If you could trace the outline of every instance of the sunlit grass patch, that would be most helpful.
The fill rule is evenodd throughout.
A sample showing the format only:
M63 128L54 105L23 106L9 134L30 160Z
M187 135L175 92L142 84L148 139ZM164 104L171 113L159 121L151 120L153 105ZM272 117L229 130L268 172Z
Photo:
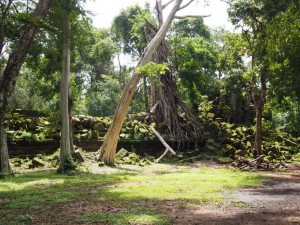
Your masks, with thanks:
M58 184L62 184L64 181L64 179L57 179L53 180L51 179L43 178L39 180L30 180L22 182L19 181L15 182L16 179L9 181L11 180L4 181L3 184L0 185L0 192L19 192L23 190L23 189L27 189L33 187L37 188L41 188L41 189L53 186Z
M132 177L125 183L120 184L116 187L107 189L108 193L105 193L105 196L100 195L100 198L106 197L110 199L115 198L126 200L150 199L163 200L189 200L201 202L212 201L218 201L223 199L222 191L243 186L253 186L258 185L260 181L259 176L252 174L237 171L222 169L200 168L202 169L181 172L167 173L154 176L142 175Z
M106 224L117 225L131 225L135 224L142 225L167 225L172 224L172 220L169 218L152 210L149 208L144 207L140 207L135 209L127 211L122 211L113 213L95 212L91 212L81 216L77 218L78 221L88 223L102 222Z

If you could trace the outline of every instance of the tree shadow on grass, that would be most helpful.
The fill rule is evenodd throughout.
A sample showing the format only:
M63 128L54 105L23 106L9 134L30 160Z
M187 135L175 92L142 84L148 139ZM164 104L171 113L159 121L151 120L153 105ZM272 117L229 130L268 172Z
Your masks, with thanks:
M14 177L10 177L0 181L0 208L1 214L0 224L5 223L5 213L8 217L13 218L16 215L20 215L30 213L35 211L37 212L52 208L58 205L70 202L78 201L85 199L88 201L93 201L98 188L115 185L122 182L125 182L127 178L125 173L101 174L102 175L90 174L79 174L74 176L60 175L53 172L31 172L33 173L18 174Z
M74 176L68 176L49 173L36 173L21 174L14 178L6 179L0 186L0 208L1 214L0 224L65 224L69 223L76 224L85 224L86 222L94 224L100 223L119 224L130 224L130 221L135 221L139 224L170 224L170 219L158 213L152 208L147 206L143 206L137 202L131 201L130 205L128 200L123 198L121 193L112 193L111 190L115 188L121 183L126 182L128 173L115 173L107 175L82 174ZM130 176L135 176L135 174L130 174Z

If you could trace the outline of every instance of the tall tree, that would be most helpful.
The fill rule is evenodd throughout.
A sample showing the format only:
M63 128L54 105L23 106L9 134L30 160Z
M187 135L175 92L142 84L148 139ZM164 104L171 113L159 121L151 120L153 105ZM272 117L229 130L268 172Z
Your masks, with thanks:
M13 172L9 163L9 158L8 153L6 136L4 128L4 117L8 104L9 100L11 96L17 81L21 67L26 57L29 47L40 28L52 4L52 0L40 0L37 5L35 10L30 17L35 21L26 25L24 29L13 50L9 56L6 67L1 75L0 80L0 145L0 175L10 174Z
M267 67L265 59L265 47L263 37L265 37L265 21L261 20L261 12L259 9L257 4L253 1L244 1L232 1L229 10L229 14L233 23L237 26L241 26L243 30L243 34L247 39L249 43L251 55L251 69L253 72L252 81L253 85L252 92L252 98L256 112L256 122L255 143L254 143L256 155L262 155L262 114L266 99L266 83Z
M300 63L299 65L300 57L300 41L299 37L300 35L299 22L300 12L299 1L290 1L287 8L283 8L282 13L277 13L267 26L266 32L268 37L267 42L268 59L270 63L270 70L272 75L269 80L270 84L268 95L274 101L278 103L279 108L286 113L291 115L293 111L298 111L295 115L292 116L292 121L293 127L298 126L298 135L300 131L300 88L299 83ZM282 104L285 100L287 98L290 104ZM296 110L292 109L293 102L296 107Z
M101 74L111 74L112 68L112 52L116 51L116 47L112 43L109 37L107 30L97 30L92 26L92 22L84 10L80 6L78 1L71 1L71 11L70 15L71 19L70 46L72 54L70 58L71 68L71 77L70 90L72 90L72 97L73 107L76 113L86 113L85 106L85 98L81 97L85 95L85 92L91 88L93 83L101 80ZM52 29L47 29L46 32L40 33L38 39L34 44L31 49L25 65L31 76L27 76L27 81L32 81L36 83L34 87L29 85L27 89L29 94L31 93L36 96L38 101L33 106L35 109L42 110L51 115L59 111L59 103L60 81L62 69L62 58L63 40L62 42L63 21L65 21L65 11L61 1L55 1L49 17L46 24Z
M163 74L159 75L159 79L162 85L157 86L151 89L155 93L152 99L152 113L157 113L159 120L156 122L162 122L167 125L169 134L171 138L180 140L189 138L190 139L194 139L195 143L202 141L204 137L200 122L198 120L192 113L190 109L186 105L183 101L179 93L174 77L174 75L170 69L166 69ZM168 63L169 53L170 52L168 48L165 40L163 40L160 45L156 52L154 61L155 60L157 64ZM157 19L160 28L164 22L163 17L163 13L162 11L164 7L161 0L157 0L156 3ZM179 108L181 108L185 115L186 123L184 126L180 121ZM154 26L151 26L148 22L147 24L150 28L148 34L150 40L152 36L157 32ZM190 1L179 9L182 9L184 8L194 1ZM153 31L151 36L151 29Z
M70 9L71 5L70 4L70 0L64 0L63 4L65 11L65 17L63 21L62 32L62 44L63 42L62 51L62 71L60 91L60 107L62 127L61 132L61 137L60 160L60 164L58 170L59 172L64 173L68 172L72 168L68 168L68 163L71 163L71 142L70 144L72 128L70 130L70 124L71 112L68 110L71 110L69 96L70 71Z
M249 51L251 55L252 83L253 84L252 91L252 98L256 112L256 121L255 144L254 142L255 150L256 155L262 155L262 119L264 106L266 102L267 86L267 82L270 76L270 64L268 60L267 41L267 29L268 25L278 13L284 11L289 4L285 1L259 0L230 0L229 15L233 24L241 28L244 36L248 41L249 45Z
M106 135L103 143L101 147L98 152L97 156L98 160L103 160L107 164L114 164L116 149L120 131L125 119L127 111L133 95L139 82L141 75L137 73L134 73L127 85L124 91L115 113L112 123ZM163 40L166 34L169 29L177 11L178 11L183 0L176 0L172 9L166 21L162 25L160 29L155 36L147 46L138 64L138 67L143 66L149 62L153 54L157 48Z

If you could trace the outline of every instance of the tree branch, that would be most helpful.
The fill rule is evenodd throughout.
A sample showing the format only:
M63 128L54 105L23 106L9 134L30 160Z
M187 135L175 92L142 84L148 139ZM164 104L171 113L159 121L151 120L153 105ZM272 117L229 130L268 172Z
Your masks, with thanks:
M156 33L158 32L158 28L155 27L149 20L145 18L144 21L145 19L145 24L147 27L151 29Z
M171 3L175 1L176 0L170 0L170 1L166 3L166 4L162 6L162 9L164 9Z
M184 5L180 7L178 11L185 8L191 4L194 0L190 0L189 2Z
M150 113L153 114L154 114L159 104L159 101L150 109Z
M225 0L220 0L220 1L225 3L229 5L231 4L227 1Z
M2 52L5 44L4 41L5 41L4 34L4 29L6 17L10 8L11 4L12 4L12 0L10 0L7 4L6 8L2 12L2 17L0 21L0 55L2 55Z
M191 18L204 18L212 16L210 15L187 15L183 16L175 16L176 19L180 19Z
M153 126L148 127L150 128L150 129L157 137L166 148L166 152L169 151L174 155L176 155L176 153L166 142L162 137L155 129ZM165 153L164 154L165 156Z

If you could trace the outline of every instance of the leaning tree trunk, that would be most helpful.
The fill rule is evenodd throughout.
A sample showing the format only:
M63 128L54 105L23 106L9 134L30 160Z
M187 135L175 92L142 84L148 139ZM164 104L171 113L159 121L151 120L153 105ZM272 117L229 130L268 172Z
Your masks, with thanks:
M103 161L109 165L114 165L116 149L120 131L125 119L129 105L141 77L140 74L135 73L130 80L125 89L123 93L120 101L118 105L111 125L108 131L105 136L104 142L99 150L97 155L97 159ZM163 40L175 16L175 15L179 8L183 0L176 0L176 1L170 13L168 18L156 35L148 45L146 48L144 53L137 66L142 66L149 62L152 55Z
M18 78L21 67L25 59L30 46L34 38L37 33L42 22L46 16L51 6L53 0L40 0L33 14L32 13L32 18L40 18L41 22L31 26L29 24L22 33L20 38L16 44L12 52L9 56L7 64L1 77L0 78L0 145L0 174L2 175L11 174L12 172L9 162L7 145L5 133L3 128L4 118L5 113L8 105L8 102L12 94Z

